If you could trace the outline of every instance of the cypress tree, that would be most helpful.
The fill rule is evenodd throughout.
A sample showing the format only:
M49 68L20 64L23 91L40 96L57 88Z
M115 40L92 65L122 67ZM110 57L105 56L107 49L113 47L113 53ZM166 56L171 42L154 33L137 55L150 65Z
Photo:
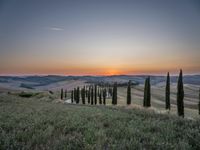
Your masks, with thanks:
M91 89L90 86L87 92L88 92L88 104L90 104L90 97Z
M61 101L63 98L63 89L61 89Z
M93 105L94 94L94 90L92 85L91 94L91 105Z
M114 105L114 87L113 85L112 94L112 105Z
M166 109L169 109L170 111L170 78L169 71L167 75L166 86L166 97L165 95L166 103Z
M85 87L81 89L81 92L82 104L85 104Z
M66 100L67 97L67 90L65 90L65 95L64 96Z
M80 99L80 91L78 86L77 89L77 94L76 92L77 98L77 103L79 103Z
M102 102L102 93L100 89L99 94L99 103L101 106Z
M182 70L180 70L179 79L178 77L177 92L177 107L178 115L184 117L184 100L183 102L184 96L184 90L183 83Z
M131 103L131 81L128 82L127 93L127 105L130 105Z
M95 85L95 94L94 92L95 100L95 106L97 103L97 85Z
M114 83L113 91L112 102L113 105L117 105L117 83Z
M87 99L88 97L88 90L86 85L85 90L85 95Z
M150 107L151 105L151 88L150 81L150 77L149 77L147 78L146 78L145 82L144 95L143 106L146 107Z
M73 103L74 96L73 89L71 92L71 103Z
M148 83L147 96L147 107L150 107L151 105L151 88L150 81L150 77L148 77Z
M200 88L199 91L199 102L198 106L199 110L199 116L200 114Z
M104 89L103 92L103 104L106 105L106 89Z
M98 86L97 88L97 92L98 98L100 95L100 91Z
M146 107L147 103L146 105L147 101L147 81L148 83L147 79L145 79L144 92L143 106L144 107Z
M74 89L74 93L73 91L74 97L74 99L77 104L77 99L76 92L77 94L76 89L75 87Z

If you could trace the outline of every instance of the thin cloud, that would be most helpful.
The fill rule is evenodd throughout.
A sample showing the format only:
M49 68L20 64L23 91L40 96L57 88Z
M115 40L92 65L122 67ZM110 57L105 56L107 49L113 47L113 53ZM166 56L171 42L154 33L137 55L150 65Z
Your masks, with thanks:
M46 29L54 31L60 31L65 30L63 28L55 27L49 27Z

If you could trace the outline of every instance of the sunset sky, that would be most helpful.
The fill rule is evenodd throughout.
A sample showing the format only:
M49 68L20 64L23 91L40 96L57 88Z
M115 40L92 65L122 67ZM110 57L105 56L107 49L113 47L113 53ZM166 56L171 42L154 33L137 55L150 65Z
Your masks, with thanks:
M168 70L172 73L177 73L181 67L186 74L200 74L200 0L0 0L0 75L54 74L65 75L102 75L125 74L165 74Z

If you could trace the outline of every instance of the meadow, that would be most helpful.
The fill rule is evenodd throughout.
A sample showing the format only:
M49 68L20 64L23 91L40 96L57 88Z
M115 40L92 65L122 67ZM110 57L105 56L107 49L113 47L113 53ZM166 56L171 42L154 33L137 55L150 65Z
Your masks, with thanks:
M152 108L145 109L136 105L128 106L123 105L113 106L109 104L107 106L97 105L68 104L56 98L59 94L59 93L52 94L48 92L28 92L24 95L19 92L14 92L8 93L2 92L0 95L0 149L75 149L73 150L82 149L200 149L200 126L199 119L191 119L178 117L172 114L160 114ZM119 97L121 95L119 91ZM123 91L124 89L118 90Z

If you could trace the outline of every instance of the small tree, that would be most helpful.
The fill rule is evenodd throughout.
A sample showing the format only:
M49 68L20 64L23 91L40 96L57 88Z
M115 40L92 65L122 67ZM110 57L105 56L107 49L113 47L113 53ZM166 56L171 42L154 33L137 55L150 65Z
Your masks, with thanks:
M73 89L71 92L71 103L73 103L74 96Z
M180 70L179 79L178 77L177 92L177 107L178 115L184 117L184 100L183 102L184 96L184 90L183 83L182 70Z
M63 89L61 89L61 101L63 98Z
M130 105L131 103L131 81L128 82L127 93L127 105Z
M166 102L166 109L169 109L170 111L170 78L169 71L167 75L166 86L166 98L165 96Z
M103 104L106 105L106 89L104 89L103 92Z

